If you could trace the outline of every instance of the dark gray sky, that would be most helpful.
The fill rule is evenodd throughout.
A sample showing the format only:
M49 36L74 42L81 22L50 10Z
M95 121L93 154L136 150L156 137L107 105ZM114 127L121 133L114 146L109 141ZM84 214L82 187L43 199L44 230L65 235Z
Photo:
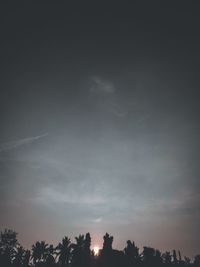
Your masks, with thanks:
M91 232L93 239L93 245L101 246L103 235L106 231L114 235L114 247L123 248L127 239L135 240L138 246L148 245L164 250L181 249L184 255L193 256L200 252L200 241L198 237L200 217L199 140L200 131L199 126L199 79L200 46L199 19L200 10L198 1L178 1L171 3L120 5L86 3L70 5L58 3L39 4L34 1L27 1L22 4L0 4L1 16L1 35L0 126L0 229L7 227L14 229L20 233L19 238L23 245L30 246L34 241L43 239L49 242L57 242L66 234L72 238L80 233Z

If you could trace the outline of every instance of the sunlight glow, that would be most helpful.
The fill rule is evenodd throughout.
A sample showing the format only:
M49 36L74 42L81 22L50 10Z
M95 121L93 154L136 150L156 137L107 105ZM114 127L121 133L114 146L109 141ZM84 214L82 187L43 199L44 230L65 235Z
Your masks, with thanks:
M94 250L94 254L97 256L99 253L99 248L100 247L96 246L92 249Z

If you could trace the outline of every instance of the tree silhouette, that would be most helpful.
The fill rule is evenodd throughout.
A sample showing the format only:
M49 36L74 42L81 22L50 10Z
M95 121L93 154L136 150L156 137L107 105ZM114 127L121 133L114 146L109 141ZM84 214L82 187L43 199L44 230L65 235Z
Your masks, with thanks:
M143 262L147 265L151 265L149 266L153 265L154 261L155 249L150 247L145 247L147 246L143 247L143 251L142 254L143 258Z
M126 256L129 267L130 266L137 264L140 262L139 249L139 248L135 246L135 243L130 241L129 239L127 242L127 245L125 249L124 248L124 252Z
M107 233L106 233L103 238L104 240L103 244L103 248L100 252L100 258L99 260L100 266L108 267L112 266L119 267L117 266L122 266L122 262L124 265L124 262L125 256L123 251L115 250L113 250L112 245L114 238L113 240L113 236L111 236Z
M148 266L158 266L162 264L163 262L162 255L160 251L156 249L149 247L144 247L143 250L142 255L143 263Z
M36 265L40 264L38 263L45 262L46 258L46 257L48 254L48 244L45 243L45 241L40 241L42 242L37 241L32 247L32 257L34 265L38 266Z
M49 248L48 246L45 254L45 261L47 266L53 266L55 262L54 254L56 254L55 249L52 244L50 246L49 244Z
M200 254L198 255L196 255L194 260L194 264L197 266L200 266Z
M162 255L160 251L156 249L155 254L154 260L155 266L160 266L163 262Z
M29 262L31 257L31 253L30 250L26 250L24 254L23 262L23 266L28 267L29 266Z
M190 265L191 261L191 259L190 258L185 256L184 259L184 261L186 265Z
M178 261L177 258L176 250L173 250L173 263L176 264L177 264Z
M85 266L90 266L91 262L91 252L90 248L91 244L91 238L90 233L87 233L85 237L84 246L84 262Z
M85 242L84 235L80 235L77 237L75 237L76 243L72 244L73 251L72 252L72 265L73 267L77 267L83 265L84 261L83 259L84 251L84 246Z
M14 259L15 253L16 250L19 245L17 238L17 233L14 231L10 229L5 229L4 232L1 232L0 237L0 252L1 256L0 257L0 262L2 266L10 266L12 263Z
M19 266L23 265L24 255L25 257L25 251L21 245L20 247L18 247L14 253L14 258L13 262L16 267L21 267Z
M103 238L104 239L103 248L103 252L106 253L112 251L113 236L110 236L107 232Z
M166 251L168 252L166 252L162 255L163 261L166 265L170 265L172 261L172 257L170 253L171 252Z
M59 244L54 249L54 245L49 245L44 241L37 241L32 247L32 251L26 250L20 245L17 239L17 233L14 231L5 229L5 231L0 234L0 267L173 267L183 267L187 266L196 267L200 267L200 255L196 255L193 262L187 257L182 257L180 251L178 251L178 258L175 250L172 251L172 254L168 251L163 254L157 249L144 246L141 254L135 243L128 240L124 251L113 249L113 237L106 233L103 238L103 247L96 256L93 255L91 249L91 237L89 233L75 237L75 243L72 244L69 238L66 235Z
M30 252L29 250L25 250L22 246L20 246L15 250L13 263L14 267L26 266L27 267L29 264L30 256Z
M73 249L72 252L72 266L74 267L81 266L86 267L90 266L91 262L91 252L90 248L91 244L91 238L89 233L88 233L84 236L85 235L80 235L77 237L75 237L76 243L71 245Z
M58 262L60 263L62 267L68 266L69 264L71 253L71 249L72 249L71 245L71 241L66 235L62 240L62 242L58 244L58 246L56 248L58 258Z
M179 263L182 263L182 258L180 250L178 252L179 259Z

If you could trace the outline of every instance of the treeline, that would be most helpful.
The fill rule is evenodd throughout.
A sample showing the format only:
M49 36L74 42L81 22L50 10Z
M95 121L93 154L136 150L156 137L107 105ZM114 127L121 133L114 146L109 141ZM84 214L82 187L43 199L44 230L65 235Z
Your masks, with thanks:
M200 267L200 255L195 256L194 260L192 261L187 257L182 258L180 251L175 251L162 253L158 250L150 247L143 247L143 251L141 253L135 243L128 240L126 246L123 251L112 249L113 237L106 233L103 239L103 248L99 250L99 252L96 256L95 253L91 248L91 238L89 233L75 237L75 243L73 243L66 235L57 246L50 245L43 241L38 241L34 244L32 246L31 250L24 249L19 243L17 239L17 234L14 230L6 229L0 234L0 266L3 267L132 267L136 266L141 267L146 267L150 266L155 267L184 267L189 266Z

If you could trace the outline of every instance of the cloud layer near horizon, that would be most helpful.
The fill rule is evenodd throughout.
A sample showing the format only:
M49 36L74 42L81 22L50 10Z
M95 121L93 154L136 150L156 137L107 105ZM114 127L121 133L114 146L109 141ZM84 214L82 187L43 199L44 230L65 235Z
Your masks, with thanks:
M193 140L189 136L195 136L195 123L188 119L183 121L180 114L181 107L171 113L171 111L166 112L171 103L168 93L163 91L163 95L157 95L157 100L148 94L148 81L138 79L132 95L128 97L121 90L120 82L115 82L95 76L93 90L89 85L85 90L82 99L76 99L76 110L73 105L66 113L65 107L60 107L64 114L69 114L67 118L58 114L56 122L51 120L52 116L46 117L51 127L49 134L34 136L1 145L1 183L0 187L1 197L1 211L3 215L0 227L10 227L24 233L23 241L28 245L33 241L34 233L38 231L38 238L43 234L46 240L56 240L56 234L61 235L69 232L72 237L82 231L91 231L98 242L103 234L107 231L119 236L120 240L116 236L115 246L122 248L126 239L131 238L136 240L141 245L152 245L164 249L177 248L181 247L185 251L189 251L188 243L198 244L196 233L200 216L200 195L195 162L190 162L191 154L195 152ZM159 100L164 105L156 106ZM123 111L123 115L119 115L119 109ZM176 240L172 239L172 235L176 235ZM151 76L151 83L156 83ZM38 125L33 125L41 132Z

